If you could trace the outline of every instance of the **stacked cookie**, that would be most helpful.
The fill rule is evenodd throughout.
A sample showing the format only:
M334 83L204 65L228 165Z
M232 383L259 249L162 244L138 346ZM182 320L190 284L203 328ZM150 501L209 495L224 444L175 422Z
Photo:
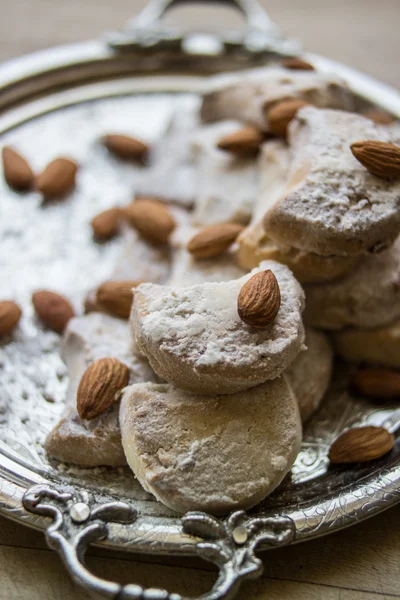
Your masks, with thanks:
M393 130L355 113L357 102L342 80L334 76L276 66L212 79L200 107L186 108L173 117L164 137L150 151L150 165L137 185L136 196L151 196L166 204L174 225L161 246L136 223L139 234L130 233L113 278L146 283L135 284L130 323L105 314L93 314L71 320L65 335L64 352L71 378L66 414L47 439L47 452L60 460L89 465L121 465L127 461L144 489L175 511L204 510L217 514L256 505L280 483L296 459L302 437L301 424L316 410L330 382L333 354L326 335L316 329L334 330L335 343L341 355L351 360L375 360L377 352L363 340L377 340L385 350L385 364L398 364L400 289L399 271L400 185L394 178L379 177L362 165L365 147L360 151L357 142L392 144ZM130 369L130 383L117 403L88 423L76 407L77 388L86 367L110 352ZM104 303L94 303L91 309L108 311Z

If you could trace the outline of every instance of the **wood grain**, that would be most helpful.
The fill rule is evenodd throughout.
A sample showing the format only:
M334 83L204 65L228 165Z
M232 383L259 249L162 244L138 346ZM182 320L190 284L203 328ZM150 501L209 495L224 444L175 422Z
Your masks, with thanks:
M400 597L400 505L366 522L319 540L263 554L264 576L258 581L246 584L238 595L239 600L380 600ZM400 88L400 71L398 67L400 6L399 0L338 0L328 3L315 0L263 0L272 18L290 35L302 40L306 49L349 64ZM15 0L0 3L0 61L61 43L68 43L99 36L100 32L119 28L145 4L144 0L117 0L111 4L108 0ZM70 580L58 557L47 548L42 534L0 517L0 600L87 600L89 596L77 588ZM124 582L137 582L147 586L158 586L189 595L199 594L212 585L215 575L212 566L194 559L178 559L115 553L91 547L87 564L95 571L108 578ZM222 27L227 29L240 23L239 17L225 9L195 8L188 7L168 17L188 25Z

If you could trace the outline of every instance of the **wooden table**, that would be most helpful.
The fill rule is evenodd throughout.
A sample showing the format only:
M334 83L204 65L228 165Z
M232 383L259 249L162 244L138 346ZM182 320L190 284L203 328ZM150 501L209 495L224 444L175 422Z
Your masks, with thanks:
M268 552L263 555L265 567L263 577L256 582L244 585L238 597L242 600L362 600L382 600L400 597L400 505L371 520L325 538L294 547ZM300 38L308 50L321 53L359 68L395 86L400 87L400 0L337 0L327 3L320 0L263 0L273 18L291 35ZM39 0L14 0L0 5L0 60L60 43L83 40L97 35L103 31L118 28L144 4L143 0ZM42 534L32 531L0 517L0 600L82 600L89 597L70 581L57 556L46 547ZM92 548L88 561L89 566L102 576L125 583L136 582L146 586L156 585L187 595L197 595L208 590L216 574L208 564L191 559L167 559L108 552ZM214 13L213 22L224 22L225 29L239 21L220 7ZM196 9L196 24L207 22L211 9ZM190 24L194 13L187 8L182 10L181 20Z

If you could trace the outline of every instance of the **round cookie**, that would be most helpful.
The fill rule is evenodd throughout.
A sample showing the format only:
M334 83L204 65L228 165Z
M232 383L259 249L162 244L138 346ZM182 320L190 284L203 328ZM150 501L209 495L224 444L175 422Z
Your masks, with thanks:
M290 366L285 373L289 381L298 403L301 417L303 424L319 406L328 388L332 374L333 362L333 354L331 346L326 335L307 327L305 344L308 348L299 354Z
M261 222L246 228L240 235L238 239L238 245L237 262L242 268L251 269L258 265L262 260L274 260L288 266L300 283L313 283L329 281L345 275L353 270L361 259L357 256L321 256L291 247L285 246L278 247L276 243L271 240L266 233Z
M263 222L266 233L280 246L285 245L323 256L352 256L377 252L390 246L400 232L400 181L380 178L372 174L356 160L351 151L350 144L363 140L393 141L390 133L361 115L334 110L325 110L307 107L300 110L289 126L290 165L285 186L280 196L267 207Z
M133 334L141 351L148 359L155 372L164 379L185 390L200 394L228 394L249 388L279 376L291 363L302 348L304 337L302 318L304 295L300 286L287 267L273 261L265 261L255 270L239 279L227 282L209 282L189 287L169 287L146 283L135 288L135 298L131 317ZM275 321L266 329L255 329L245 324L238 315L237 302L240 289L254 273L269 269L274 273L280 286L281 304Z
M301 440L301 424L296 401L286 379L282 377L247 391L228 396L205 397L189 394L168 384L135 384L125 389L121 402L120 415L122 442L128 463L143 487L171 509L181 513L192 510L202 510L214 514L224 514L233 510L250 508L265 498L279 484L290 469L299 451Z
M350 327L365 329L371 329L389 324L400 317L400 236L391 248L382 253L366 257L362 260L357 268L344 278L324 284L312 284L305 286L306 297L305 322L310 325L319 328L333 330L338 330Z
M352 363L367 363L400 369L400 318L394 322L379 328L366 330L360 329L347 329L343 331L335 333L333 337L335 349L340 356L345 360Z

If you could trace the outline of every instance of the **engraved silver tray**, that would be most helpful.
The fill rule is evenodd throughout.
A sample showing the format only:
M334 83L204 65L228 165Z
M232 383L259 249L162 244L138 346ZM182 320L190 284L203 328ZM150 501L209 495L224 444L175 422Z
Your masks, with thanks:
M120 550L165 554L198 555L217 564L221 572L211 592L201 597L208 600L233 597L242 579L258 577L263 566L254 554L255 547L265 548L303 541L343 528L380 512L400 501L400 443L398 438L392 452L371 464L330 468L326 453L333 439L347 426L365 424L382 425L396 433L400 424L400 408L351 398L346 389L346 372L338 369L331 389L320 410L306 426L302 449L290 474L271 496L248 513L240 511L223 520L200 513L178 516L145 493L128 469L82 469L49 462L43 450L43 439L61 414L67 382L66 369L59 356L59 335L43 330L34 318L30 302L31 291L44 286L67 294L80 308L86 291L110 274L121 242L117 240L103 246L92 243L88 222L95 213L124 199L128 201L141 169L112 160L96 141L103 132L120 131L156 140L174 108L196 104L207 74L263 64L278 56L299 54L298 44L284 38L255 0L230 0L226 3L240 10L246 19L246 30L218 35L199 35L165 28L160 17L177 0L153 0L126 30L77 45L56 48L11 61L0 67L0 144L15 144L28 158L37 171L58 154L72 155L81 165L76 192L63 203L42 205L38 193L20 195L8 189L0 176L1 210L1 298L15 297L22 305L25 314L18 332L0 346L0 511L7 517L46 531L49 546L59 551L74 580L93 593L112 599L180 600L181 596L156 589L144 590L135 584L124 586L102 580L86 571L83 560L86 545L93 543ZM347 80L361 102L374 103L400 117L400 94L371 78L319 56L306 55L321 70L337 72Z

